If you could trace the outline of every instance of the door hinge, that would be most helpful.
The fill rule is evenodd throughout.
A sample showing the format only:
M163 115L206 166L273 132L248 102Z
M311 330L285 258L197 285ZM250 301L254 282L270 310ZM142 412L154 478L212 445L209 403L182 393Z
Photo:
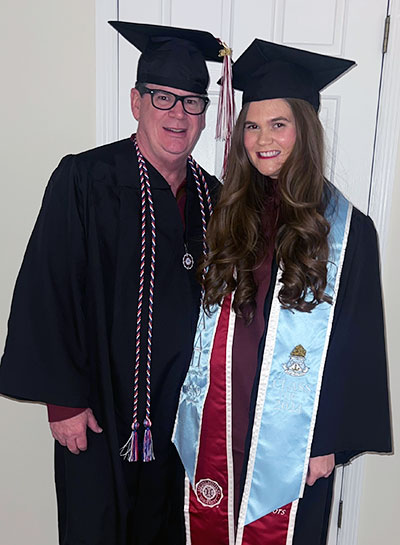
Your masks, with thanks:
M337 525L340 530L342 525L343 507L343 500L340 500L339 503L338 516Z
M387 51L388 47L389 34L390 28L390 15L387 15L385 19L384 35L383 42L383 48L382 50L384 55Z

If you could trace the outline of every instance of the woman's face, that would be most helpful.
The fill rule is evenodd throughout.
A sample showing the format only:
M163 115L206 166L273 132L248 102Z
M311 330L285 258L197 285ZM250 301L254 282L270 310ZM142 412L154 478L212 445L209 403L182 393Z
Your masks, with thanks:
M269 99L250 103L248 110L244 127L244 144L249 160L260 173L271 178L277 178L282 166L289 156L294 146L296 139L296 129L295 120L291 109L288 103L283 99Z

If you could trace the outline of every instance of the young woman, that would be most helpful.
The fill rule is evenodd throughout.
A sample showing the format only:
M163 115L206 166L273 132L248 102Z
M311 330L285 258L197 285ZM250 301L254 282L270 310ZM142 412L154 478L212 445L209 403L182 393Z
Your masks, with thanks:
M354 208L324 177L323 131L318 117L319 91L355 63L256 40L234 65L234 86L244 91L242 108L234 132L223 189L206 233L209 250L202 267L204 295L191 365L181 393L174 438L188 476L186 504L187 540L194 545L320 545L326 543L335 464L342 464L363 451L391 451L379 265L375 231L371 220Z

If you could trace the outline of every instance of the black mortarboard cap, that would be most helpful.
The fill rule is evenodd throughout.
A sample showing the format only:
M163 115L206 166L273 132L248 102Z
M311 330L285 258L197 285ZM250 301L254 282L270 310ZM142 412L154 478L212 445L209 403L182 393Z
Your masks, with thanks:
M315 53L278 44L258 39L255 39L233 65L233 88L244 91L243 98L243 104L254 101L277 98L298 98L307 101L318 111L320 102L320 91L326 87L354 65L354 61Z
M206 94L209 82L209 76L205 61L213 61L222 62L224 57L219 55L223 46L210 32L173 27L117 21L108 22L125 38L133 45L142 52L138 63L137 74L137 82L158 84L201 94Z

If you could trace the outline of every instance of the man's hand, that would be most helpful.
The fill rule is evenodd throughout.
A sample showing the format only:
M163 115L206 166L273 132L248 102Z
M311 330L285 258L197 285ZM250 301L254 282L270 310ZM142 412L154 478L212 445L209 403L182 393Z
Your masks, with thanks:
M98 424L96 419L93 414L92 410L89 408L81 413L71 418L55 422L50 422L50 428L53 436L62 446L66 446L72 454L77 454L87 449L87 437L86 430L88 426L94 433L100 433L103 431Z
M335 466L335 458L334 454L330 454L323 456L315 457L311 457L309 461L309 465L308 470L306 481L307 485L312 486L316 481L318 479L322 477L326 478L330 476Z

